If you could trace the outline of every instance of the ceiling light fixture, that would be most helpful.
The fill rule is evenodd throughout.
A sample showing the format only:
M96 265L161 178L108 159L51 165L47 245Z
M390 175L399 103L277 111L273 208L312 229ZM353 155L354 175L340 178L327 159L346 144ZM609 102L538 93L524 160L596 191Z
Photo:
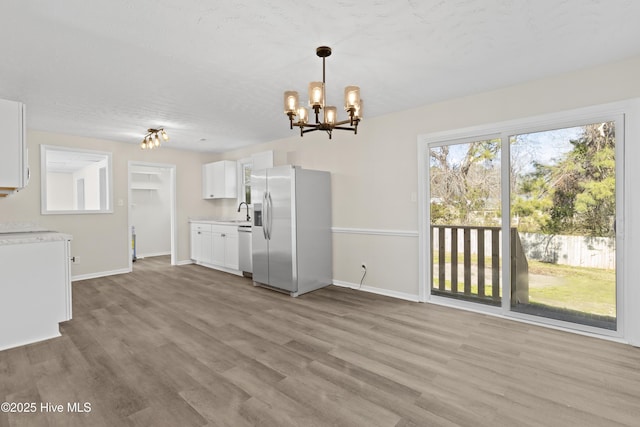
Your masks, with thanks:
M157 129L150 128L146 131L148 132L141 143L141 149L145 150L146 149L152 149L160 147L160 137L165 141L170 140L167 134L163 128Z
M315 113L315 123L308 123L309 115L306 107L300 107L298 92L294 91L285 91L284 96L284 112L289 117L291 130L295 126L299 126L301 138L305 133L319 130L325 130L331 139L333 129L353 131L357 135L357 128L362 116L362 101L360 97L360 90L358 86L346 86L344 93L344 109L349 115L348 120L337 121L337 111L335 106L325 106L325 58L331 55L331 47L321 46L316 49L317 56L322 58L323 64L323 75L322 82L310 82L309 87L309 104ZM319 120L320 109L324 109L323 122ZM296 115L298 119L294 121Z

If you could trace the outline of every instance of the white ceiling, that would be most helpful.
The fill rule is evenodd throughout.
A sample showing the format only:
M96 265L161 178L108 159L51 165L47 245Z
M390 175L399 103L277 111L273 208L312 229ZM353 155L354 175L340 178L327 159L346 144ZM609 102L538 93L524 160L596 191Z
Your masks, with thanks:
M0 5L0 98L19 100L27 104L28 128L139 144L148 127L164 127L172 139L164 145L193 150L219 152L293 135L282 107L284 90L298 90L305 101L307 84L322 79L322 60L315 55L315 47L328 44L334 52L327 60L327 101L341 107L343 87L352 84L359 85L365 104L365 118L377 116L438 101L640 55L640 0L320 0L315 2L238 0L115 0L105 1L69 0L1 0Z

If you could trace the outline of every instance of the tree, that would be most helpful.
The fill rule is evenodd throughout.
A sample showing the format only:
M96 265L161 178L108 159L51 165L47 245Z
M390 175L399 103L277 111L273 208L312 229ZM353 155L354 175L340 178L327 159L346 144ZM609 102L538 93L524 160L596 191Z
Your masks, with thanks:
M477 225L484 225L484 216L479 214L491 209L499 211L500 179L499 169L494 162L499 161L500 139L495 140L477 141L466 144L458 144L454 146L442 146L430 149L431 165L430 171L431 201L431 221L435 224Z
M526 175L519 184L518 193L520 197L515 197L512 206L512 213L524 219L518 227L527 231L538 231L548 234L568 234L592 236L614 236L615 200L615 129L613 122L585 125L579 138L569 141L573 148L562 156L556 164L533 163L534 171Z

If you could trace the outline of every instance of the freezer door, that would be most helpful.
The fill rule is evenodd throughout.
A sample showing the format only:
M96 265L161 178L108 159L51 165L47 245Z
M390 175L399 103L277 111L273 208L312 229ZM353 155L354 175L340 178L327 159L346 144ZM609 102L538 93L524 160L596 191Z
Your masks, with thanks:
M253 280L260 283L269 284L269 265L268 242L266 236L267 231L266 226L267 207L265 202L267 194L266 189L266 170L253 171L251 177L251 189L254 208L252 234L252 250Z
M268 225L267 233L269 237L269 285L288 292L297 292L297 285L294 262L295 258L293 239L294 235L295 218L293 214L293 197L294 191L293 170L290 166L274 167L267 170L267 192L266 203L269 208L266 221Z

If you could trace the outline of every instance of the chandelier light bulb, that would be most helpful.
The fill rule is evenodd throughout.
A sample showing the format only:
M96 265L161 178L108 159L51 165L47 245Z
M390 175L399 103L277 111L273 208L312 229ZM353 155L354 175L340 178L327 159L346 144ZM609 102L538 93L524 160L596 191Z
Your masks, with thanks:
M355 86L347 86L344 91L345 103L345 110L347 111L354 108L358 105L360 98L360 91L359 87Z
M309 84L309 102L310 106L315 107L320 107L320 108L324 107L324 84L321 82L313 82Z
M284 95L284 110L285 114L295 114L298 109L299 99L298 92L294 91L286 91Z
M299 123L305 124L308 123L308 112L306 108L305 107L301 107L297 109L298 113Z
M164 141L168 141L169 139L169 138L167 134L163 128L161 131L162 140L163 139Z
M325 124L332 126L335 125L337 113L337 111L336 107L332 106L328 106L324 109L325 113L324 116L324 120Z
M354 118L357 119L362 119L363 117L363 100L361 99L359 99L359 101L355 108L354 114Z

